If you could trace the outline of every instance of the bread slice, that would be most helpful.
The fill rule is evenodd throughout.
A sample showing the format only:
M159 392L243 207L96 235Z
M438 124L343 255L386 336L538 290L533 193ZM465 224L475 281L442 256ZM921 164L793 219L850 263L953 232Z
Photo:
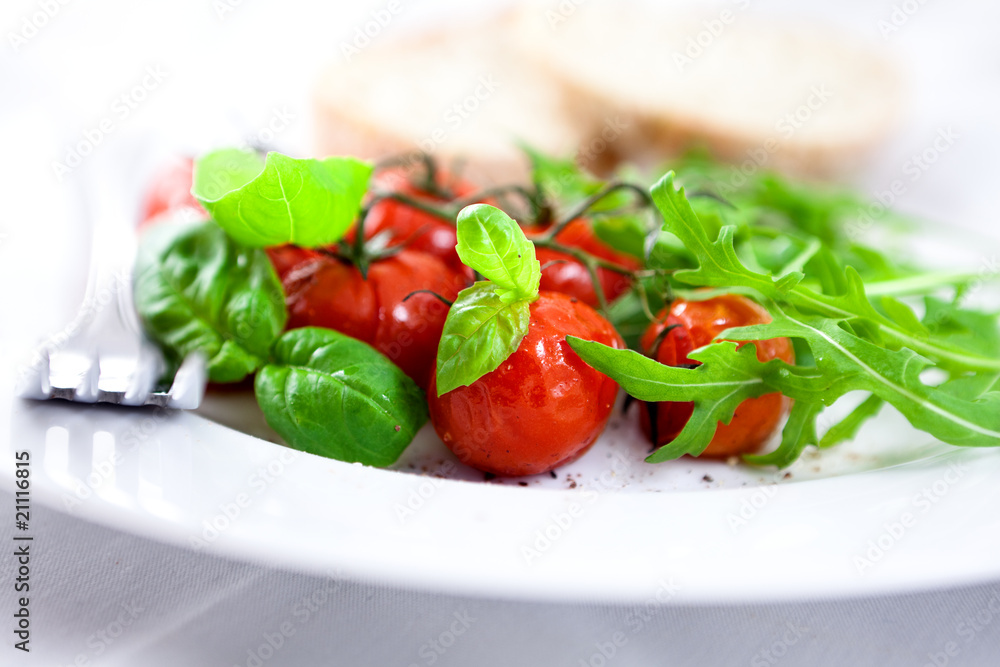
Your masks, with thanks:
M317 146L321 154L349 154L373 160L423 150L445 160L462 159L464 175L484 185L528 179L528 163L516 144L521 140L552 154L572 155L585 131L565 104L563 88L518 56L512 18L504 16L479 24L448 26L403 40L374 41L353 58L335 63L324 72L316 94Z
M608 151L633 159L662 160L663 153L695 144L703 145L720 157L750 166L828 173L853 166L890 131L899 108L900 92L899 75L882 54L824 26L783 23L746 13L736 2L703 15L688 10L671 11L596 0L583 3L523 7L518 15L521 37L517 42L525 55L562 85L567 97L590 101L591 117L583 123L603 130ZM608 130L608 120L617 117L618 134ZM592 136L590 146L601 148L601 138Z

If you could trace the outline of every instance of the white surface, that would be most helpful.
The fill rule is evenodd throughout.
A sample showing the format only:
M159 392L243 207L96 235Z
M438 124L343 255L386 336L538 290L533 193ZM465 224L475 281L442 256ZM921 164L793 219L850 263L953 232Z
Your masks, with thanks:
M263 665L270 667L340 666L347 667L425 666L442 667L581 667L616 639L615 656L605 667L678 667L788 665L796 667L922 667L951 647L948 665L993 667L1000 652L1000 584L852 600L807 600L799 603L727 605L687 605L668 596L627 605L536 603L428 593L336 578L336 572L315 576L201 554L87 523L53 510L39 510L35 519L41 543L35 564L41 583L34 600L36 634L30 659L10 660L10 646L0 646L0 665L51 667L82 664L94 667L253 667L251 652L261 656L261 647L283 627L291 632ZM454 625L457 616L470 620L468 629ZM8 505L11 495L0 492L0 504ZM0 524L0 538L7 539L6 524Z
M67 488L88 496L44 532L52 563L45 595L49 617L81 620L93 599L124 602L132 593L157 596L155 608L174 612L174 624L147 625L116 658L205 655L245 664L245 649L278 615L267 608L281 578L215 558L215 554L263 558L273 565L317 574L336 563L341 577L512 599L489 607L499 637L507 627L538 655L588 657L610 624L586 623L591 607L573 606L570 616L592 634L559 630L563 607L542 615L519 599L644 599L656 594L660 577L675 577L678 602L855 595L979 583L972 593L954 593L937 617L917 610L941 598L904 598L911 613L893 616L884 602L836 606L835 616L861 614L858 624L831 621L821 605L772 607L764 622L748 621L746 608L719 608L711 614L664 615L659 630L687 622L693 634L682 642L685 663L698 664L698 646L716 645L713 624L736 629L722 652L731 659L753 660L753 634L762 646L781 637L783 620L815 616L843 635L809 643L810 665L832 657L884 656L888 665L899 637L921 637L919 651L898 654L916 664L951 641L962 642L959 611L984 614L998 574L997 453L952 450L934 459L875 472L788 484L764 490L731 488L703 493L615 493L616 484L597 483L600 492L570 529L529 565L518 551L585 490L552 490L446 482L404 523L395 512L427 478L370 470L299 455L271 483L250 477L285 451L184 414L159 422L147 414L54 405L21 405L1 411L0 438L8 450L35 450L36 501L61 505ZM172 3L161 7L110 1L68 4L16 53L9 48L0 62L2 82L0 141L6 152L0 168L1 345L6 354L23 346L29 333L59 330L82 296L83 283L36 259L41 248L58 268L87 255L88 234L74 219L66 185L53 179L52 163L105 118L117 118L109 143L152 126L177 150L196 149L259 134L273 119L294 116L274 143L300 147L308 141L307 89L313 74L376 3L333 4L241 2L220 19L209 2ZM910 113L878 160L856 180L873 195L906 175L906 160L931 146L938 131L952 126L960 138L898 198L898 206L946 223L1000 238L995 219L999 48L991 36L998 8L985 3L926 4L884 41L910 75ZM425 664L415 651L433 630L420 619L420 607L440 609L441 598L349 583L353 593L325 618L324 627L359 627L346 619L363 612L375 636L420 637L415 650L372 654ZM174 577L193 579L192 587L168 585L154 544L80 522L83 517L183 545L242 492L253 502L201 553L167 548ZM826 7L761 1L753 9L825 17L875 41L893 7L859 2ZM69 534L90 554L112 539L107 558L126 559L146 577L128 589L130 578L101 575L93 558L77 571ZM917 519L873 566L860 574L853 560L907 511ZM111 104L159 64L169 74L134 112L119 119ZM449 13L448 3L412 4L382 35ZM967 665L990 654L1000 623L994 622L962 646ZM4 36L38 10L34 2L5 3ZM756 497L761 506L745 526L732 529L728 517ZM182 631L200 637L211 628L222 632L215 654L207 641L187 648ZM913 496L936 483L946 492L924 512ZM987 246L966 268L996 271L996 252ZM661 653L623 654L620 664L658 664ZM267 664L313 664L321 648L296 661L290 650ZM146 418L154 431L129 446L123 438ZM952 461L969 465L957 483L940 486ZM98 609L91 632L113 621L114 604ZM87 632L55 653L69 664ZM691 475L674 466L661 482L691 483ZM555 634L532 633L526 623L536 619ZM196 628L216 607L228 616ZM732 486L745 481L722 472L713 478ZM219 595L202 599L191 592L200 586ZM467 654L457 649L439 664L458 661ZM0 461L9 487L10 455ZM37 639L55 635L41 623ZM908 624L908 633L893 632L894 623ZM297 586L318 581L296 574ZM366 594L382 601L365 607Z
M90 520L201 551L258 560L318 574L335 567L346 577L435 591L518 599L643 601L667 578L678 582L677 600L688 602L762 601L911 591L1000 579L1000 517L989 510L1000 502L1000 458L995 451L922 446L917 457L905 449L913 433L890 417L869 431L858 448L886 452L886 459L873 458L881 469L842 475L832 462L831 477L800 482L774 475L783 483L725 488L753 481L753 473L726 470L726 464L683 461L651 467L624 447L638 435L615 444L613 436L550 482L562 490L439 479L432 474L457 466L443 453L426 477L343 463L289 450L186 413L15 401L9 411L12 448L31 451L33 500ZM0 459L0 471L11 481L13 455ZM847 462L866 464L873 460L840 450ZM420 445L444 451L430 433ZM823 471L821 458L800 465Z

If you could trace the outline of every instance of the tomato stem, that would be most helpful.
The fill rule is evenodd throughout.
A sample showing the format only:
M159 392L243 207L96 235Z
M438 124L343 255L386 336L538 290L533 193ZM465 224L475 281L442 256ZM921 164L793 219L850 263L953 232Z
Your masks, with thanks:
M604 268L623 275L634 276L636 271L619 264L595 256L579 248L564 245L550 238L546 235L530 239L536 247L540 247L545 248L568 255L585 264L592 264L596 267Z
M451 209L438 206L430 200L405 194L398 192L377 192L368 206L369 207L379 201L387 199L396 201L436 217L455 226L457 213Z
M648 296L645 285L642 281L638 274L635 276L634 283L643 313L651 323L657 319L654 313L649 309ZM668 282L667 286L667 290L670 291L670 286Z
M734 210L738 210L736 206L719 194L706 190L699 190L687 194L688 198L697 197L706 198L715 200Z
M401 300L404 302L408 300L415 295L423 293L429 294L435 297L445 305L450 308L454 302L447 299L439 293L429 289L421 289L410 292Z
M438 168L436 159L430 154L424 151L413 151L390 157L375 163L375 170L381 170L399 165L405 169L411 169L418 163L422 168L423 180L411 179L412 183L420 190L445 199L449 199L454 195L438 184Z
M620 181L611 181L600 190L581 202L567 213L562 219L550 228L545 236L547 238L554 238L573 221L581 217L595 205L614 192L620 190L628 190L639 195L642 202L642 208L654 207L654 203L649 193L642 187L631 183Z
M520 195L530 208L529 217L538 224L546 224L551 214L551 209L538 190L515 184L509 184L483 189L451 202L450 206L457 212L469 205L479 203L486 199L512 193Z
M676 323L664 327L657 335L649 349L647 356L655 360L657 359L662 345L671 331L682 326Z

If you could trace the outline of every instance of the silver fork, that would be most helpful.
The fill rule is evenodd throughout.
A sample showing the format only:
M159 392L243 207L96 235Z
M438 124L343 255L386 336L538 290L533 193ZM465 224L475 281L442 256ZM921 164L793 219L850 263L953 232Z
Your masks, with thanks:
M21 397L42 400L56 398L85 403L104 402L132 406L153 405L182 409L194 409L201 403L206 383L205 359L200 355L189 355L180 365L167 389L160 381L168 366L157 347L144 336L132 299L132 265L136 252L135 214L138 186L135 182L135 159L109 151L107 156L95 153L80 172L72 175L80 189L84 217L91 223L93 234L88 284L83 304L72 323L40 345L30 362L19 370L17 392Z

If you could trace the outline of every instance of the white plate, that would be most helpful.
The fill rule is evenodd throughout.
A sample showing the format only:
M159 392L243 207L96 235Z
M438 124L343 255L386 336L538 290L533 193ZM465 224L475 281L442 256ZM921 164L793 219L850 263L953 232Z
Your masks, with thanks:
M787 474L688 458L655 466L642 462L647 449L632 417L616 416L591 452L551 476L484 482L482 474L459 465L427 426L394 470L380 470L295 452L268 440L274 438L247 392L212 394L199 414L10 399L10 381L0 387L0 431L11 451L30 450L33 502L155 539L288 568L439 591L521 599L599 599L638 602L665 597L690 602L812 598L910 591L1000 578L1000 450L965 450L944 445L914 430L889 408L855 442L818 454L807 454ZM0 477L6 490L13 487L14 456L0 456Z
M198 415L52 402L31 403L10 399L12 356L7 355L0 379L0 434L10 450L32 452L32 499L79 517L164 541L284 567L432 590L522 599L600 599L639 602L665 595L692 602L808 598L906 591L1000 578L1000 450L959 450L915 431L888 409L854 443L804 457L786 474L689 459L651 466L642 460L648 450L632 419L617 415L592 451L551 477L483 482L482 474L460 466L427 427L394 470L378 470L293 452L275 443L251 397L234 393L212 395ZM24 193L36 225L18 227L17 247L47 248L47 264L30 252L5 252L0 268L5 284L35 287L6 291L1 311L15 315L0 322L5 353L24 346L29 333L55 332L68 318L38 307L37 294L60 295L65 309L79 303L81 286L53 268L82 255L79 229L65 227L74 203L42 190ZM919 249L940 266L978 267L997 244L978 238L958 245L953 232L923 235ZM0 455L0 486L13 491L14 455Z

